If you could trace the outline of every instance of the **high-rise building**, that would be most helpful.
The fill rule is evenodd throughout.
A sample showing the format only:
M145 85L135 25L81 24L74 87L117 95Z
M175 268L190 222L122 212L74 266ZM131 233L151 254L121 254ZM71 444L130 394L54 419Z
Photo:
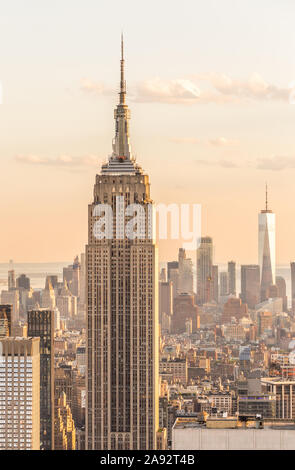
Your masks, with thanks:
M84 306L86 301L85 299L86 285L86 273L85 268L86 270L85 261L85 253L81 253L80 259L81 259L80 279L80 300L79 298L80 305Z
M40 450L54 450L54 312L46 309L40 309L38 310L33 310L28 312L28 337L40 337Z
M236 265L235 261L229 261L228 264L228 291L230 295L232 295L236 296Z
M73 419L71 410L67 402L66 394L62 393L60 397L56 401L56 412L54 428L55 428L55 450L76 450L76 438L75 427Z
M219 288L218 269L218 265L213 265L212 268L212 272L213 290L213 299L217 304L219 301Z
M26 274L21 274L16 280L16 286L19 290L20 289L30 290L30 278L25 275Z
M46 277L45 286L45 290L48 290L51 286L54 290L55 289L58 287L58 276L56 275L47 275Z
M171 280L167 282L159 282L159 322L162 329L168 322L169 327L169 322L173 314L173 285Z
M179 277L178 284L178 294L183 293L185 292L191 294L193 293L193 279L192 260L189 258L187 258L185 250L182 248L179 249L178 264Z
M155 449L158 424L158 282L157 251L154 238L150 234L149 215L152 211L149 177L136 162L132 155L129 140L129 124L130 112L125 102L126 90L124 74L123 41L122 42L120 100L115 112L116 128L112 154L107 163L102 165L101 173L96 176L93 203L89 205L89 220L88 243L86 250L87 282L87 344L88 366L87 392L86 435L86 449ZM130 218L127 214L131 204L135 204L141 215L140 232L129 234L126 226ZM108 221L108 238L94 232L100 219L97 210L103 206L111 215Z
M248 317L248 308L247 304L242 303L241 299L232 297L227 300L227 301L224 305L221 321L224 323L229 323L233 317L237 320L237 321L244 317Z
M186 322L189 318L192 322L192 332L195 333L200 326L200 321L199 310L197 305L195 305L195 296L187 293L182 293L177 296L174 301L174 307L172 319L171 329L172 333L182 333L186 331Z
M167 263L167 274L168 280L172 280L171 277L171 271L178 270L179 267L178 262L178 261L172 261Z
M8 304L4 305L0 304L0 337L12 336L11 335L11 322L12 306Z
M262 302L268 298L268 290L271 285L275 284L276 275L275 274L276 269L275 262L275 215L268 207L268 200L267 185L266 188L266 202L265 209L260 212L258 220L259 224L259 230L258 249L260 272L260 298Z
M50 310L54 310L54 309L56 305L56 298L54 289L52 285L50 277L46 280L46 284L45 288L42 293L42 308L44 308Z
M212 279L213 250L213 243L212 238L207 236L208 237L201 237L200 245L197 250L197 298L198 304L202 304L208 302L213 299L210 296L214 290L207 287Z
M241 295L240 295L242 302L247 304L250 309L254 309L257 304L259 303L260 299L260 269L258 265L242 265L241 268Z
M273 325L273 316L271 312L265 311L259 311L257 314L258 334L261 335L263 334L266 329L271 329Z
M167 263L167 275L168 281L172 281L173 291L173 298L174 298L178 295L179 275L179 265L178 261L172 261Z
M14 290L16 287L15 275L15 271L12 269L11 268L8 272L8 291Z
M80 283L81 269L81 265L78 256L76 256L74 260L73 267L73 275L71 287L71 291L74 296L79 297L80 293Z
M8 337L6 338L0 338L0 346L2 351L0 365L0 381L1 385L0 398L0 450L40 450L40 367L39 338L19 338Z
M221 272L220 275L220 296L227 296L229 293L229 277L228 272Z
M3 290L1 292L1 304L8 304L12 306L11 324L12 323L16 323L19 321L20 307L20 300L19 291L15 289L11 290L7 290L9 291Z

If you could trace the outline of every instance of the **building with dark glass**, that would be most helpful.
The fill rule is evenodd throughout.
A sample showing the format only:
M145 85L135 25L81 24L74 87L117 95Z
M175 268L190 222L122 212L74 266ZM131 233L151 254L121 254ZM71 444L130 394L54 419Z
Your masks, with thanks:
M28 337L40 337L40 450L54 450L54 312L46 309L39 309L37 310L32 310L28 312Z

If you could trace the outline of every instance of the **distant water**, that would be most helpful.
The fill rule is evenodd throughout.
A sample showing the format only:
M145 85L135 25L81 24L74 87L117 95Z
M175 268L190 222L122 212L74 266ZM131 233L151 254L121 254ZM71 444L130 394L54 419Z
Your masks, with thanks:
M63 267L68 266L72 262L59 262L57 263L13 263L13 268L15 271L15 276L17 277L21 274L26 274L30 278L31 282L31 286L36 289L45 287L45 280L47 275L58 275L60 281L62 279ZM7 289L7 284L8 270L11 268L9 263L0 263L0 290L4 290Z
M14 263L13 268L15 271L16 277L21 274L25 274L30 278L32 287L36 289L39 288L44 288L45 284L46 275L58 275L60 281L62 279L63 267L67 266L72 263L70 262L44 263ZM277 265L276 275L284 278L286 282L288 301L291 306L291 274L289 265ZM7 278L8 270L11 269L9 263L0 263L0 291L7 289ZM240 267L238 264L237 269L237 289L240 293ZM219 272L226 271L228 266L220 264L219 267ZM159 264L159 268L166 267L166 263L160 262ZM195 275L195 266L194 268L194 277Z

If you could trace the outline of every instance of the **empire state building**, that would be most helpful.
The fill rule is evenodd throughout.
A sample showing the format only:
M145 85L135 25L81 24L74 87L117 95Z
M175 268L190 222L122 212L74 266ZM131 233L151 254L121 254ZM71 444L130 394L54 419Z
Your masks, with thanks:
M148 236L149 212L153 205L150 195L149 177L137 163L132 155L129 138L129 126L130 112L126 103L126 85L124 76L123 38L121 48L121 75L119 101L114 113L115 123L115 134L112 154L96 176L93 203L88 206L88 243L86 247L87 279L87 371L86 449L93 450L156 449L156 435L158 424L158 308L157 249L153 236ZM138 237L128 237L124 230L130 219L129 209L133 204L141 209L141 221L146 231ZM101 208L104 208L103 216L111 209L112 219L107 223L109 229L108 236L97 236L96 228L103 218Z

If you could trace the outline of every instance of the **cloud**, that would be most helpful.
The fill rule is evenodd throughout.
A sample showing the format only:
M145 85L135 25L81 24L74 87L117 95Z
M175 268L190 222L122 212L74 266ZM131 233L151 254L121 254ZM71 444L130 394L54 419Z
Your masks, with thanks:
M257 159L257 164L256 169L267 170L280 171L282 170L295 168L295 157L281 156L274 156L270 158L261 158Z
M200 166L218 166L224 168L237 168L238 166L233 162L226 160L211 160L197 159L199 160L195 160L195 163Z
M251 100L262 101L275 101L290 102L290 96L295 87L280 87L267 82L259 73L253 73L246 79L241 80L235 79L225 74L211 74L196 75L190 78L185 78L165 80L158 78L154 78L138 83L133 100L139 102L153 102L173 104L206 104L213 103L217 104L238 103Z
M217 137L219 138L214 138L209 140L209 143L215 146L219 147L235 145L239 143L239 141L237 140L230 139L223 137Z
M113 95L115 90L110 87L107 87L103 82L99 81L94 81L88 78L85 78L81 80L80 85L81 90L87 93L89 93L99 95Z
M15 160L19 163L34 165L39 166L46 166L66 168L73 168L71 169L93 166L97 166L99 160L97 156L91 155L87 155L79 157L74 157L67 155L61 155L57 157L52 158L35 155L16 155Z
M253 100L258 101L274 101L291 102L292 96L295 97L295 82L285 87L280 87L266 81L260 74L255 72L245 79L235 79L226 74L211 73L194 75L188 78L168 79L162 79L158 77L147 79L136 84L131 94L129 95L131 100L138 102L147 102L190 105L195 104L207 104L212 103L216 104L237 103ZM81 79L81 88L84 92L100 95L114 95L114 89L99 81L95 81L88 78Z
M178 104L189 104L197 102L200 96L200 91L196 84L191 81L192 80L185 79L163 80L158 78L154 78L149 80L146 80L138 84L136 95L134 100L140 102L156 102Z

